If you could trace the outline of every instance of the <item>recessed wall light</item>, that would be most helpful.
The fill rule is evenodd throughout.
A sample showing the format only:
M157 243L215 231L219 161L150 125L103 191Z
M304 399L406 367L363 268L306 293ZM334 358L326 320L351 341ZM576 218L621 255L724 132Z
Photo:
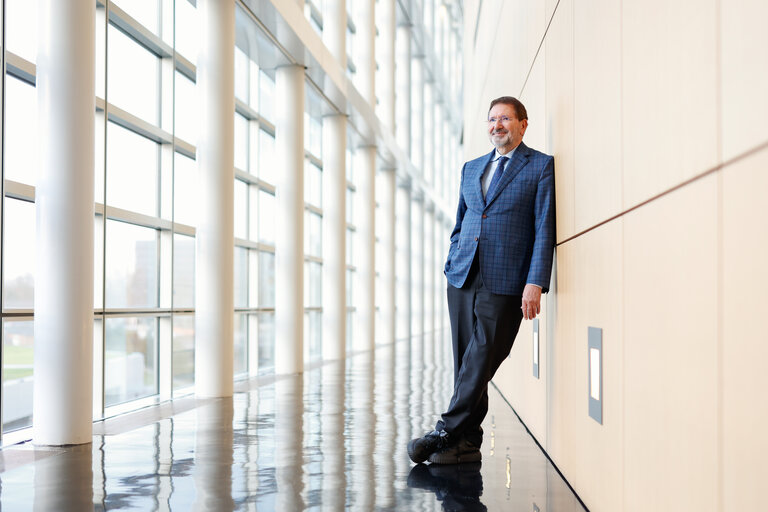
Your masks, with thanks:
M602 328L588 327L588 384L589 406L589 416L602 425L602 399L603 395L602 376Z

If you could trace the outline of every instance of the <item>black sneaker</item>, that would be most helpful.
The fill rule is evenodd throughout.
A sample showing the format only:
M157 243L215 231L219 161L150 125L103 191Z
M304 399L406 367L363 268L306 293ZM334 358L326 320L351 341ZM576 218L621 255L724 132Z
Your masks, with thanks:
M444 430L434 430L427 433L421 438L412 439L407 445L407 449L410 459L417 464L426 461L430 455L448 445L449 434Z
M482 457L479 446L468 440L463 435L458 441L432 453L428 458L429 462L436 464L456 464L482 461Z

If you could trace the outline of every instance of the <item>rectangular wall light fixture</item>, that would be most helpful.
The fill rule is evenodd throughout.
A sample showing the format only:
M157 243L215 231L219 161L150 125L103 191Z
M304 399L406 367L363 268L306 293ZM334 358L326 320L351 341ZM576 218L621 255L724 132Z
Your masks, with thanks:
M533 339L532 343L533 363L533 376L538 379L539 377L539 323L539 318L533 320Z
M589 416L602 425L602 399L603 395L602 380L602 329L593 327L588 327L588 379L589 401Z

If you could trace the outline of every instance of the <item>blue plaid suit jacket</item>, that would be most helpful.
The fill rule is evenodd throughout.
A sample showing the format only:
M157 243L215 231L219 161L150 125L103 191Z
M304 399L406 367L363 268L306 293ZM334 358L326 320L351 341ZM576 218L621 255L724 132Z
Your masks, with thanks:
M495 151L466 163L462 170L460 193L456 223L450 238L451 243L444 271L449 283L458 289L464 285L476 253L479 257L479 267L484 285L493 293L505 295L521 295L526 284L540 285L545 294L549 288L555 241L555 197L553 157L532 149L520 142L494 191L485 200L482 193L481 178Z

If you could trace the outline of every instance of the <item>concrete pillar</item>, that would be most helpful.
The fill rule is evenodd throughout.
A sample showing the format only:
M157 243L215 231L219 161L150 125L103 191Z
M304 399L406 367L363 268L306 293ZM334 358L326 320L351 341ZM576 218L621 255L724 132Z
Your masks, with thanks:
M397 143L407 155L411 155L411 71L411 26L402 25L397 27L396 38L396 113L395 135Z
M346 153L347 119L343 114L323 117L323 233L322 318L323 330L322 351L324 360L344 359L346 352L346 214Z
M322 2L323 16L323 29L322 36L323 42L339 63L342 69L346 70L347 66L346 40L347 22L347 11L346 0L325 0Z
M305 97L305 76L303 66L295 65L278 68L276 74L275 103L276 128L275 139L275 158L279 170L276 190L275 279L275 306L276 322L275 373L280 374L303 372L303 324L304 318L303 289L304 279L303 275L304 253L303 237L304 211L304 194L303 175L304 153L303 120Z
M196 242L195 389L198 397L227 397L233 394L233 340L234 308L233 285L234 229L233 198L234 160L234 46L235 16L233 3L213 0L198 0L201 39L207 43L201 46L197 66L198 103L201 113L200 131L197 149L199 208Z
M43 445L56 445L90 443L92 438L93 366L94 182L95 42L95 4L88 0L71 1L41 0L38 12L37 86L39 135L39 175L36 190L36 240L34 393L33 398L33 422L35 443Z
M356 299L356 315L358 328L352 344L356 350L374 349L375 337L375 197L376 147L372 146L360 147L358 151L357 193L359 206L356 210L357 243L359 258L357 258L357 276L358 283Z
M383 189L380 195L380 215L384 225L379 229L382 259L378 264L381 288L380 295L381 299L380 308L382 325L380 329L382 336L381 343L393 343L396 337L395 330L396 319L395 314L395 296L396 292L395 279L395 245L396 225L395 210L396 176L395 169L383 171L381 183Z
M411 334L411 267L411 192L407 185L397 187L396 196L396 206L397 218L396 227L397 231L396 235L397 245L400 249L397 253L396 262L397 290L397 301L396 312L397 316L396 329L397 339L410 338Z
M394 133L395 127L395 71L396 67L395 60L395 0L379 0L379 6L376 17L379 21L379 73L382 78L379 82L382 89L379 93L379 117L390 132Z
M376 30L374 17L375 9L375 0L356 0L359 18L356 24L357 29L355 42L358 49L355 59L357 70L357 83L358 89L363 98L370 104L371 108L375 108L376 101L375 90L375 42Z

